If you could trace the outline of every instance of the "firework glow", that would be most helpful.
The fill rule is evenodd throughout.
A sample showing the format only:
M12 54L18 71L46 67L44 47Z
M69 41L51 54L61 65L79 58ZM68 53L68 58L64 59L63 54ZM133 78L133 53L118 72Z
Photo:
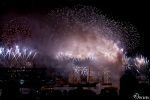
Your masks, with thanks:
M104 15L100 13L99 9L94 7L84 6L77 6L70 8L60 8L53 10L48 13L42 14L30 14L26 16L30 21L32 32L33 39L28 40L28 45L36 49L39 54L38 61L35 61L40 65L45 65L46 67L63 68L67 72L71 72L72 69L76 73L80 73L84 75L88 75L89 69L91 70L91 74L95 76L102 76L102 74L107 74L111 80L118 79L118 78L124 70L126 68L131 69L131 65L136 65L138 72L142 66L148 66L148 60L143 57L139 57L133 58L126 56L126 53L131 52L138 46L140 38L136 30L132 25L125 23L116 21L112 19L108 18ZM29 51L26 55L25 49L20 53L19 51L13 53L11 49L7 49L5 55L2 47L0 50L1 57L4 59L6 55L8 60L9 57L16 60L21 58L25 60L29 59L32 60L36 54ZM10 31L10 27L5 27L4 30L3 37L5 37L4 40L11 41L11 35L8 35L9 31ZM30 36L29 31L20 31L26 36ZM13 26L11 22L10 26ZM25 30L30 30L26 28ZM7 29L8 31L4 31ZM7 52L9 51L12 53ZM58 72L61 73L63 72Z
M6 23L5 24L3 29L2 40L5 44L7 46L11 47L17 43L25 42L24 40L31 37L32 35L31 29L29 27L30 22L29 22L27 18L23 17L17 17L15 18L10 20Z
M8 48L0 47L0 64L4 67L11 67L9 68L14 67L22 68L26 67L24 68L28 67L32 67L32 62L34 58L37 53L32 51L31 49L31 51L25 48L24 49L20 49L18 45L13 48L8 49L10 48Z
M146 68L147 66L148 68L149 60L147 58L141 55L137 56L135 59L135 63L138 69L141 69L142 66Z

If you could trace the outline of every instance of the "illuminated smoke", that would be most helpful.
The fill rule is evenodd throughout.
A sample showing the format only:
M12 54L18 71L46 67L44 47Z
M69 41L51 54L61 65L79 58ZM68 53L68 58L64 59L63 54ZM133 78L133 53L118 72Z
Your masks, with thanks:
M135 64L139 70L143 67L148 68L149 62L149 60L145 57L141 55L137 55L139 56L136 56L134 60L135 60Z
M132 25L121 22L117 22L112 19L110 19L100 13L99 14L99 9L93 7L83 6L76 6L72 8L59 8L48 13L42 14L35 14L37 13L30 14L26 17L30 19L32 26L32 32L33 39L27 42L30 46L35 48L39 54L38 61L35 61L40 65L45 65L46 67L61 68L65 69L66 71L71 72L71 70L76 70L77 73L80 68L85 76L85 72L87 72L86 68L91 67L91 71L94 72L94 76L102 76L103 72L105 72L106 66L109 71L109 75L111 79L118 79L121 73L125 68L124 66L129 63L125 57L124 59L125 52L129 52L138 46L139 42L139 36L135 29Z
M0 47L0 61L1 67L7 67L8 69L8 67L12 68L10 67L20 68L33 67L33 63L34 57L35 57L37 53L31 50L26 49L28 48L20 49L21 48L17 45L14 47L9 49L9 48Z

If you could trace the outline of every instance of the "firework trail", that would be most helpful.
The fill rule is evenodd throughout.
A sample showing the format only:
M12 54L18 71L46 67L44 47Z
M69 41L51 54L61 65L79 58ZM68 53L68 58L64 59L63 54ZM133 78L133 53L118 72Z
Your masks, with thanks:
M29 50L25 49L20 49L19 46L15 46L15 47L9 49L9 48L0 47L0 63L2 66L0 67L20 67L18 68L25 67L32 67L31 64L36 54L36 52L33 52Z
M134 60L135 60L135 65L137 66L137 70L138 68L139 70L143 68L148 68L149 60L145 57L141 55L137 55Z
M149 60L145 57L139 54L134 57L130 57L124 56L123 59L124 64L125 68L125 71L128 71L134 75L136 74L137 77L138 75L140 81L141 80L146 80L147 78L148 71L149 65Z
M125 24L123 27L122 23L116 22L112 20L107 19L104 15L100 14L99 13L98 9L97 9L93 7L86 7L88 6L78 7L79 6L72 8L65 8L57 9L54 11L50 12L47 16L46 23L48 23L49 30L48 28L47 30L43 29L45 33L48 30L50 31L47 45L47 47L50 47L50 52L52 52L54 58L59 59L61 59L65 57L70 59L74 59L73 63L74 63L75 66L86 67L90 60L85 60L87 61L83 62L83 59L90 58L92 58L93 62L93 63L89 65L95 68L95 69L99 69L100 65L101 66L109 67L110 73L114 73L119 74L120 70L123 70L123 64L122 60L119 59L123 57L125 51L131 51L138 45L139 37L136 31L134 31L134 27L130 25L126 26ZM77 60L76 62L74 61Z
M137 55L134 60L135 60L135 64L140 77L140 80L146 80L147 78L148 70L149 64L149 60L145 57L141 55Z
M73 70L77 73L81 73L82 76L83 74L83 76L88 74L88 67L80 67L76 66L72 68L74 69Z
M63 68L68 71L72 70L76 70L76 72L82 71L85 74L87 66L93 68L92 71L94 71L95 75L101 75L106 67L108 68L110 77L115 77L120 74L120 72L124 70L125 65L130 67L130 62L135 62L131 57L131 61L130 61L128 57L124 57L126 52L130 52L138 46L140 38L136 30L132 25L125 23L121 22L117 22L114 20L108 18L100 13L99 9L94 7L84 6L79 5L71 8L60 8L53 10L47 14L43 15L44 14L31 14L26 17L29 17L31 22L34 27L32 30L32 34L35 39L28 41L29 45L33 47L37 50L40 55L37 62L46 66L49 67ZM4 31L4 40L8 38L5 34L9 32ZM9 28L5 27L4 30L11 29ZM21 55L24 57L26 51L24 51L24 55Z

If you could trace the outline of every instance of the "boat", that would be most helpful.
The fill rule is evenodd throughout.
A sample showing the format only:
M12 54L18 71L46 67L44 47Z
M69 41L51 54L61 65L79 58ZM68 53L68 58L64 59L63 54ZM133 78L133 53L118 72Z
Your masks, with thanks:
M97 82L93 83L89 83L83 84L69 84L69 87L97 87L95 86L99 83Z
M101 83L101 85L112 85L112 83Z

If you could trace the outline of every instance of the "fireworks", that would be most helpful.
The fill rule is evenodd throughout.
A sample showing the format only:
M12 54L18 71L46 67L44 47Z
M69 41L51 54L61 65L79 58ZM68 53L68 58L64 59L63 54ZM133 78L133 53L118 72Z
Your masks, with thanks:
M28 26L27 28L27 24L29 27L29 20L28 22L27 18L22 17L18 17L14 19L9 21L9 23L4 26L3 31L2 37L3 41L4 44L8 46L11 46L18 43L23 42L25 42L22 40L26 40L24 39L31 37L31 30Z
M77 73L79 73L83 75L83 76L88 74L88 69L89 71L88 67L80 67L77 66L73 67L73 70Z
M147 80L148 69L149 65L149 60L145 57L141 55L137 55L134 60L136 67L136 69L139 75L139 80L145 80L143 81Z
M54 44L57 45L55 52L53 52L54 55L57 59L63 56L70 58L75 58L80 59L91 58L94 60L101 62L101 65L105 65L106 62L103 61L107 61L110 63L114 63L118 62L118 56L123 54L126 51L131 51L135 47L138 45L139 37L137 33L131 25L126 26L125 24L123 27L122 23L116 22L113 20L107 19L104 15L100 14L99 13L98 9L97 9L93 7L89 7L83 6L85 7L66 8L58 9L48 14L46 22L49 23L49 30L51 33L49 42Z
M140 68L141 70L141 66L142 67L148 68L149 60L147 60L147 58L141 55L137 56L136 56L135 60L135 64L139 70Z
M52 67L63 68L69 72L81 73L83 75L88 75L89 67L94 74L89 73L94 76L102 76L102 74L107 74L107 76L111 76L109 78L117 77L117 80L120 73L126 68L131 70L134 66L140 73L141 66L148 64L148 60L144 58L144 61L142 60L143 58L134 58L125 56L127 52L132 52L132 50L138 46L140 37L139 37L138 33L135 28L131 25L126 23L121 22L117 22L114 20L108 18L100 13L99 9L94 7L84 6L76 6L72 8L59 8L50 12L45 15L33 16L29 16L32 23L34 27L32 35L36 39L30 40L29 45L33 46L43 57L38 61L44 65ZM14 20L10 21L9 24L5 25L3 32L3 41L10 45L11 43L15 43L19 41L18 38L23 39L19 37L24 37L26 38L31 36L31 30L25 26L27 22L21 21L25 19L19 17ZM21 61L32 60L36 54L25 49L21 50L16 47L14 52L10 47L7 51L2 49L0 51L1 56L3 59L10 58L16 61L19 59L25 59Z
M89 7L83 6L85 7L64 8L58 9L49 13L46 17L47 25L48 29L43 31L47 35L46 40L48 40L46 44L47 44L46 47L51 47L48 52L52 52L53 53L53 57L65 63L69 63L69 62L73 63L71 67L77 67L78 71L77 72L81 71L84 75L87 70L83 71L81 70L87 67L85 66L92 66L98 75L98 71L102 71L103 69L98 67L102 66L109 67L110 73L114 73L118 74L117 70L120 71L123 67L119 57L122 57L124 52L129 51L130 51L136 47L138 43L139 39L137 32L133 30L134 28L127 29L128 26L126 26L120 25L123 23L116 22L113 20L108 19L103 15L99 13L98 9L97 9L93 7ZM112 70L116 69L116 71ZM69 60L66 59L71 59ZM65 61L67 60L68 62Z
M141 55L137 55L139 56L136 56L134 60L135 62L136 68L138 72L140 75L141 76L143 76L141 78L145 77L146 80L147 74L147 73L149 65L149 60L145 57Z
M123 58L125 69L126 70L131 72L129 73L135 74L135 72L138 77L139 75L139 80L144 80L148 78L146 78L147 76L149 64L149 60L145 57L141 55L137 55L134 57L130 57L124 56Z
M19 46L15 46L14 48L9 48L11 49L8 48L0 47L0 62L2 66L0 67L20 67L18 68L23 67L30 67L32 66L32 62L34 58L37 53L24 48L25 49L20 49Z
M61 43L61 39L65 40L64 42L72 44L72 46L70 47L76 47L76 48L80 46L80 48L101 48L102 50L100 51L106 51L99 45L102 45L103 41L109 43L105 45L114 45L121 46L119 47L120 49L122 48L125 50L130 51L136 47L138 45L139 41L139 36L133 26L128 24L128 25L111 20L107 18L103 15L99 13L98 9L97 9L93 7L82 6L78 6L72 9L66 8L57 9L56 11L52 11L52 13L49 13L49 23L51 23L55 26L53 27L52 28L51 26L53 35L52 34L52 39L56 39L54 40ZM65 53L70 53L71 49L70 51L65 51ZM85 42L84 44L79 45L77 44L82 43ZM77 54L79 55L76 55L80 57L80 53ZM87 42L90 42L90 44L88 43L87 45ZM85 49L84 49L84 51L88 51ZM70 48L67 48L67 50L70 49ZM80 52L82 53L84 52L82 51ZM57 37L60 36L60 38ZM93 47L90 46L93 45ZM95 38L95 42L94 40ZM81 56L83 55L84 56L83 54Z
M87 66L90 66L95 73L94 75L103 74L104 68L108 67L110 78L114 76L119 76L122 71L124 70L124 67L125 63L128 64L127 58L125 62L121 60L124 59L125 52L129 52L133 50L134 48L138 46L140 37L139 36L136 30L132 25L121 22L117 22L111 19L109 19L105 16L100 13L99 14L99 9L93 7L81 6L75 6L77 7L69 8L59 8L55 10L52 11L47 15L43 17L37 18L37 20L40 20L40 23L36 22L36 32L38 39L36 39L36 43L38 44L37 49L42 48L44 54L55 59L55 60L60 63L55 67L61 67L65 68L70 71L70 69L73 70L78 73L80 72L84 75L86 75L88 71L86 70ZM101 68L100 66L105 66Z

